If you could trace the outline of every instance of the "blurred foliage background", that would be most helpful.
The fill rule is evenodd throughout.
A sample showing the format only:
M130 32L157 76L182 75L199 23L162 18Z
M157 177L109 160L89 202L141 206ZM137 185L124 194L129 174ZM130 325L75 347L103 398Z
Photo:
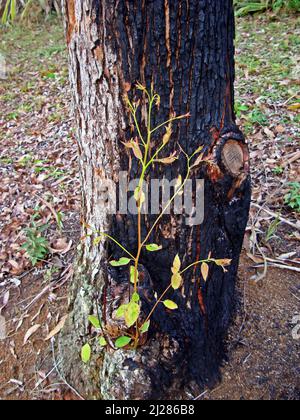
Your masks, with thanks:
M35 20L43 16L48 17L53 11L57 14L61 14L61 0L0 0L1 23L4 25L19 20L23 21L26 20Z
M12 22L16 20L35 20L43 15L47 17L53 12L60 14L61 12L61 0L0 0L0 5L1 21L4 25ZM277 13L281 11L300 12L300 0L234 0L234 4L237 16L243 16L255 13L262 13L270 11Z
M237 16L244 16L252 13L265 12L270 10L274 12L279 12L283 10L295 12L300 12L300 0L262 0L258 1L248 0L234 0L234 4L236 9Z

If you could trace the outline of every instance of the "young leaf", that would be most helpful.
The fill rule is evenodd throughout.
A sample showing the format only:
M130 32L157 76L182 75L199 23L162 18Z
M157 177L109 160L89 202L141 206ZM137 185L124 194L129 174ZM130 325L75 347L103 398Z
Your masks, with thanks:
M178 159L176 155L174 154L168 157L155 160L156 162L168 165L168 164L172 164L173 163Z
M200 146L195 152L195 155L199 153L203 150L204 146Z
M122 305L117 309L116 314L116 318L119 319L123 318L125 317L125 313L128 305Z
M221 266L222 267L224 272L226 273L227 271L225 267L230 266L232 262L232 260L228 259L223 259L219 260L214 260L214 261L217 266Z
M140 301L140 297L138 293L134 292L136 293L133 293L132 297L131 301L132 299L132 302L137 303Z
M177 254L174 260L172 269L172 273L175 274L179 273L181 266L181 261L179 255Z
M146 199L145 194L140 188L141 187L137 187L134 192L134 197L136 201L138 206L140 206L144 203Z
M208 278L209 272L209 267L207 263L202 263L201 267L201 271L204 281L206 282Z
M110 262L111 267L112 266L115 267L125 266L129 264L131 260L128 258L122 257L124 258L119 259L118 261L114 261L114 260Z
M166 132L163 138L163 145L167 145L165 144L169 143L172 133L172 131L171 124L166 127Z
M95 238L93 242L94 246L100 245L98 244L102 241L102 237L98 237L96 238Z
M99 320L98 317L94 316L89 316L88 318L89 322L93 325L94 328L99 329L101 328L101 325Z
M174 302L170 300L165 300L163 303L165 307L171 310L175 310L178 309L178 305Z
M136 83L136 88L141 91L146 91L147 90L145 86L144 86L139 82Z
M152 252L156 252L161 250L162 248L163 247L156 244L148 244L150 245L146 245L146 247L147 251Z
M192 168L194 168L200 165L200 164L203 160L203 154L200 154L197 158L193 165L192 164Z
M88 343L84 345L81 350L81 357L82 361L86 364L90 361L91 355L91 348L89 344Z
M231 259L221 259L219 260L215 260L215 263L216 265L224 267L229 266L231 265L232 261Z
M174 290L175 290L179 289L182 285L183 281L182 276L178 273L174 274L173 274L171 282L172 282L172 286Z
M160 107L161 101L161 97L157 94L156 96L155 103L158 108Z
M99 343L102 348L103 347L107 346L107 342L105 338L102 336L101 338L100 336Z
M143 334L149 331L150 326L150 322L152 321L148 320L150 321L145 322L140 329L140 332Z
M139 317L140 313L140 306L136 303L133 301L131 301L127 306L125 312L125 322L127 327L129 328L133 326L135 324Z
M141 160L143 159L143 155L141 151L140 147L138 143L133 141L132 143L132 147L134 154L137 159Z
M118 348L123 348L127 346L132 340L131 338L126 336L121 336L123 337L118 338L115 343L115 346Z
M137 274L135 277L136 271L136 270L135 266L131 266L130 269L130 281L133 285L135 282L135 278L138 282L139 278L139 273L137 270Z
M122 142L122 143L126 148L131 149L132 149L132 142L131 141L129 142Z

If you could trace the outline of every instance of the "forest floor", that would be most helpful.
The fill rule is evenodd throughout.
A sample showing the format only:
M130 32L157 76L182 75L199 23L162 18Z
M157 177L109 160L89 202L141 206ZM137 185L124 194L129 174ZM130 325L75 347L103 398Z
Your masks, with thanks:
M0 63L6 60L7 78L0 83L0 305L0 399L78 399L58 373L60 363L51 345L51 337L56 335L64 321L67 307L67 291L72 272L72 263L80 235L80 190L78 177L77 152L72 120L70 116L70 94L68 84L66 50L60 23L54 20L38 25L0 30ZM300 339L300 283L299 279L300 263L300 154L299 150L300 130L300 97L299 18L268 15L263 17L239 19L237 31L237 86L236 111L239 121L250 142L253 183L253 201L240 269L238 287L241 303L228 338L228 360L222 369L223 379L219 386L198 396L191 391L186 397L204 399L300 399L300 370L299 361ZM32 256L43 259L34 266L22 246L24 242Z

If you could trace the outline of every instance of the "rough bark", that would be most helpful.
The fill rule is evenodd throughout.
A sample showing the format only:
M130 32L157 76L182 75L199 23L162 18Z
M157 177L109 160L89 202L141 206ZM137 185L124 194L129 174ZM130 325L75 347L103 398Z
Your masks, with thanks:
M78 142L83 193L83 219L85 223L116 237L134 254L137 247L137 221L135 216L109 216L108 207L96 205L103 194L100 179L109 179L118 182L119 170L127 170L131 179L139 175L139 167L131 160L120 142L130 138L132 126L123 98L129 86L139 81L149 87L152 82L161 96L160 112L153 118L153 125L164 121L175 111L177 115L191 113L191 118L176 125L168 152L173 152L181 144L189 154L202 145L212 163L202 166L193 173L193 178L205 178L205 220L201 226L187 227L182 216L165 216L150 241L163 244L163 251L154 255L142 255L140 268L144 275L141 293L143 297L143 310L147 313L154 299L154 292L161 293L170 282L170 270L174 256L178 253L186 265L212 254L214 258L232 258L232 263L225 274L221 267L211 267L208 282L204 282L197 267L185 275L184 292L173 292L169 296L179 304L179 310L171 314L161 308L156 312L145 344L137 352L102 350L95 348L96 356L88 367L80 362L80 348L89 336L88 315L98 312L104 326L113 336L116 326L112 318L112 312L128 294L128 279L125 270L108 268L107 259L122 257L119 249L108 242L93 246L93 238L89 238L82 244L72 288L70 303L70 317L60 342L64 371L69 381L89 398L122 399L173 398L191 383L200 387L214 385L219 378L219 368L224 356L223 342L235 308L235 282L244 232L247 221L250 199L249 159L246 141L236 125L233 108L234 58L234 14L231 0L65 0L66 34L69 48L71 86L74 96L74 111L78 129ZM174 166L151 171L150 177L161 177L162 171L170 181L186 171L183 157ZM145 230L153 221L153 216L144 216Z

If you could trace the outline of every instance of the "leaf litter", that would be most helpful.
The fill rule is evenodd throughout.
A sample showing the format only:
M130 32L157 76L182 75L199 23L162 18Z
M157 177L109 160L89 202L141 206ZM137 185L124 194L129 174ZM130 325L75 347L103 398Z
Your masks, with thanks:
M69 116L70 96L67 80L67 58L60 21L51 20L28 29L15 27L1 34L0 51L7 59L9 77L0 85L0 141L0 173L1 177L0 194L0 309L0 370L4 379L0 387L0 397L10 399L77 399L76 393L64 385L57 385L56 366L46 340L53 341L66 321L67 286L72 274L72 263L76 245L80 237L80 188L78 176L77 150L72 121ZM299 22L297 18L272 16L266 17L239 19L237 46L237 92L236 109L238 120L248 138L251 153L253 186L253 204L244 246L250 259L242 258L241 274L248 286L251 274L250 262L255 268L253 280L257 281L262 272L261 265L267 268L263 282L251 287L244 303L246 313L238 314L236 323L240 332L237 341L243 343L240 351L233 353L231 365L225 367L223 390L204 394L206 398L253 396L252 389L262 398L271 395L293 396L293 375L289 375L290 388L281 384L279 378L264 379L264 357L269 358L269 367L276 367L271 355L279 362L284 352L291 372L294 361L292 350L296 345L290 338L290 328L280 321L279 314L288 323L294 316L293 308L299 307L299 287L294 272L283 278L270 264L299 267L299 214L287 205L284 198L289 191L289 183L299 179L299 100L299 60L298 56ZM45 226L44 234L49 245L47 256L34 267L22 246L25 240L25 229L30 227L33 219L39 228ZM268 340L275 345L263 346L260 338L271 328L274 336ZM274 313L263 298L271 293L279 313ZM278 342L286 335L288 350L282 349ZM257 321L261 316L267 319L271 327ZM277 365L279 374L287 374L282 366ZM239 283L239 289L242 295L247 287ZM275 294L272 281L278 282ZM276 322L282 324L276 336L277 327ZM258 287L267 288L263 295ZM255 351L262 359L254 358ZM279 390L271 390L274 383Z

